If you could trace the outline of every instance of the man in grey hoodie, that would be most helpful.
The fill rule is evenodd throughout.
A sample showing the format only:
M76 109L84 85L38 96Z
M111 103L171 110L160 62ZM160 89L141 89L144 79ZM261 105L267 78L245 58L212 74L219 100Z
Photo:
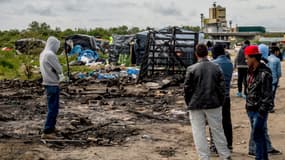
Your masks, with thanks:
M46 139L55 137L55 129L56 119L58 114L59 108L59 98L60 90L59 88L60 76L62 73L62 68L56 55L56 54L59 49L60 45L60 41L56 38L52 36L48 38L45 48L41 53L40 56L40 69L43 80L43 84L45 88L47 96L47 101L48 111L44 128L42 138L46 138Z

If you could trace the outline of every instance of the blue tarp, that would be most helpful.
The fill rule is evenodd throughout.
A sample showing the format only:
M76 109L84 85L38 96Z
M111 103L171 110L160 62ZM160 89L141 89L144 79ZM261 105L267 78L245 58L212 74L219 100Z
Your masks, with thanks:
M99 57L99 56L96 51L90 50L91 49L82 50L82 47L79 45L75 45L77 46L74 46L68 55L70 56L73 55L78 54L77 61L84 61L83 58L88 58L90 61L89 62L94 60L95 62Z

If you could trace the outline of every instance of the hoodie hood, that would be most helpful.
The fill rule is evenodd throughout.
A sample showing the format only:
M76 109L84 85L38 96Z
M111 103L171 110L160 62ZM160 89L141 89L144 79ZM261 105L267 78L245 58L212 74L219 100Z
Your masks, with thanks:
M55 55L58 51L60 46L60 41L56 38L52 36L48 38L44 51L45 52L50 51L54 53Z
M269 47L268 46L264 44L261 44L257 47L259 48L259 52L262 54L262 58L263 58L267 59L269 55Z

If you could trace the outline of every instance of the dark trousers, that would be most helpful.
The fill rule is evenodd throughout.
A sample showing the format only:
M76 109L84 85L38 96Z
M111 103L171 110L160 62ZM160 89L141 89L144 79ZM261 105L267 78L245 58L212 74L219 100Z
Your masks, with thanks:
M230 97L226 97L224 104L222 108L222 116L223 116L222 120L224 132L227 141L227 145L229 149L230 148L232 147L233 139L232 125L231 118L231 106ZM211 131L210 129L211 146L214 146L214 144Z
M272 85L273 93L273 107L275 107L275 100L276 92L278 87L278 83L279 82L275 83Z
M248 112L248 116L250 120L251 127L251 131L253 136L253 141L255 142L256 146L256 153L255 151L256 156L256 160L268 160L267 145L267 143L265 133L265 125L267 122L267 118L268 114L266 114L262 116L257 112Z
M47 101L48 111L44 128L44 130L43 132L47 134L54 132L56 123L56 119L58 114L59 108L59 98L60 90L58 86L45 86L45 88L47 96Z
M222 109L223 123L224 132L226 137L227 141L229 147L232 147L233 139L232 127L231 116L231 106L230 97L226 97L225 102Z
M238 68L238 92L242 93L242 89L243 83L245 80L247 75L248 69L246 68ZM245 87L244 89L244 94L245 92Z

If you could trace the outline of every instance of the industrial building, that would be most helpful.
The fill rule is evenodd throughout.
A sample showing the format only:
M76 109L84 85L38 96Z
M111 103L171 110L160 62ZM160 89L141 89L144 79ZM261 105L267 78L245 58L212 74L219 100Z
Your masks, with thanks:
M246 39L250 40L258 38L262 34L266 32L266 28L262 26L240 26L236 25L235 27L232 27L232 20L228 21L227 18L227 12L226 8L216 4L217 3L213 3L213 5L209 10L209 18L205 18L204 14L202 12L201 17L201 25L202 31L209 37L207 38L218 40L224 40L228 41L229 40Z

